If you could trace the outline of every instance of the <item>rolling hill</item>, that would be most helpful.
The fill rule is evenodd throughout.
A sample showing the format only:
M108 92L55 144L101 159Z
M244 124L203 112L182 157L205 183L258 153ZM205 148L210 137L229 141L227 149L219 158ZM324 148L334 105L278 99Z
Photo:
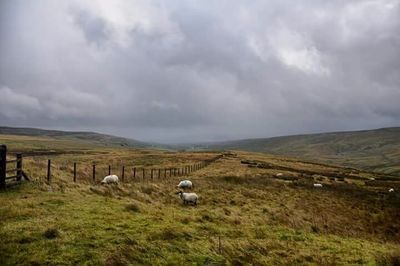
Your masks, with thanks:
M152 144L126 138L92 132L75 132L71 131L49 130L33 128L0 127L0 142L6 144L13 144L14 137L18 138L17 144L21 144L26 139L26 143L33 148L48 148L44 143L51 141L59 145L52 145L51 148L61 149L65 146L70 148L73 147L99 146L110 147L127 147L144 148L153 146ZM36 143L31 140L37 140Z
M358 168L365 170L400 176L400 127L386 128L371 130L326 133L285 136L269 138L247 139L213 143L171 145L153 144L131 139L91 132L79 132L25 128L0 127L0 142L9 145L14 151L43 151L52 150L66 152L73 150L89 149L93 146L100 147L120 147L149 148L154 147L172 149L192 149L197 150L201 149L216 150L237 150L266 153L296 157L298 159Z
M371 130L311 134L255 139L249 139L217 143L206 145L211 149L222 149L252 151L291 156L303 159L358 168L390 174L400 175L400 127L394 127Z

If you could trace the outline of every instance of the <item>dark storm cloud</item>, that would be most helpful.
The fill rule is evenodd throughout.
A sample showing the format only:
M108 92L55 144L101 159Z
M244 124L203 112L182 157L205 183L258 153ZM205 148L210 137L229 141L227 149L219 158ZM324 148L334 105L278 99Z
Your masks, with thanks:
M0 9L0 124L100 131L146 140L167 141L190 141L269 136L285 134L398 126L400 121L400 2L392 0L346 1L186 1L44 1L1 1Z

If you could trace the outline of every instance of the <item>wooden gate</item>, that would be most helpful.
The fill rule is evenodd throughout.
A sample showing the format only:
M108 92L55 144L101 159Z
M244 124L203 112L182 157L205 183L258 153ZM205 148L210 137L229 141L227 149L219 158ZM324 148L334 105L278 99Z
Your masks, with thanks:
M12 160L7 160L7 146L5 145L0 145L0 188L5 188L6 186L6 181L9 180L15 180L17 183L21 181L23 177L28 180L29 180L25 173L23 172L22 167L22 154L18 153L16 154L16 158ZM10 168L6 167L11 164Z

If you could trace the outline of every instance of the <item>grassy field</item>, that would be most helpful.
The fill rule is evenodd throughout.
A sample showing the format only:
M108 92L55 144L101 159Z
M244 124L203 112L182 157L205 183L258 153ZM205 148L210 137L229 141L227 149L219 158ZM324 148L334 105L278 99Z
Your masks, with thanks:
M395 187L396 193L387 193L388 185L367 186L363 183L374 175L367 172L349 172L344 181L333 180L324 175L334 172L347 173L349 170L326 165L301 162L291 158L247 152L240 152L228 154L210 165L185 177L172 177L150 180L133 179L130 171L126 172L126 181L118 185L102 186L91 181L91 164L95 162L99 166L98 177L104 176L108 170L107 165L112 164L114 173L119 174L121 166L153 168L176 167L211 158L220 153L214 152L179 152L123 148L104 148L81 143L55 142L40 138L32 139L9 137L8 141L3 137L2 142L8 144L11 151L22 150L33 153L38 151L55 150L68 152L24 158L24 168L34 181L0 192L0 265L244 265L399 265L400 259L400 187ZM175 193L177 183L184 178L188 178L196 184L194 190L200 197L199 206L185 206ZM250 167L242 160L252 160L287 169ZM53 178L51 184L45 182L47 158L51 158ZM78 162L78 183L72 183L72 162ZM313 182L323 183L324 187L318 190L312 187ZM303 173L311 170L316 173L311 176ZM276 178L276 173L282 173L285 178Z
M400 127L395 128L386 128L374 130L326 133L303 135L286 136L262 139L255 139L241 140L208 145L209 147L223 149L233 149L258 152L263 152L296 157L302 160L310 160L350 167L355 167L370 171L375 171L383 173L396 175L400 177Z

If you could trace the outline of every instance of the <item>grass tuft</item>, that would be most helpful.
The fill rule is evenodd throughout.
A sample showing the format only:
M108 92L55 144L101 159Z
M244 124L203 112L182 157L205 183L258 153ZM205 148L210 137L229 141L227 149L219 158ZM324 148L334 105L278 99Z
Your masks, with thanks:
M50 228L46 230L43 234L44 237L48 239L54 239L58 237L59 237L60 234L58 229L54 228Z
M138 204L134 203L129 203L131 204L126 205L125 209L132 212L140 212L140 208Z

